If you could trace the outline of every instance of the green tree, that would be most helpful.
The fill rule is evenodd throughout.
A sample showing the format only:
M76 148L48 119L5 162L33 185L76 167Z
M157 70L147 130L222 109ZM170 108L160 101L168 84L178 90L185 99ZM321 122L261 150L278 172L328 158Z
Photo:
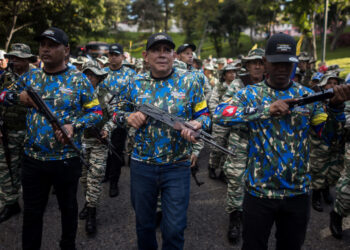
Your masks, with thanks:
M33 37L37 36L45 29L51 26L59 27L65 31L70 38L70 42L73 46L78 43L81 37L103 29L104 25L106 9L104 6L105 0L55 0L7 0L9 1L0 0L0 8L7 10L0 13L0 17L1 23L0 28L1 34L5 34L6 39L0 38L1 43L3 43L5 48L7 49L11 41L24 42L34 46L38 44L32 42ZM10 21L11 25L7 25Z
M333 33L333 38L330 47L331 51L334 51L336 48L337 42L340 36L343 32L349 19L350 15L350 2L347 0L332 0L330 1L329 12L329 21L328 23L330 28Z
M245 10L244 1L233 1L227 0L219 5L219 14L218 18L219 22L222 27L222 36L227 38L229 44L230 50L230 55L228 56L233 56L239 54L239 46L238 41L243 28L247 27L247 15Z
M323 9L323 0L310 0L306 1L302 0L295 0L291 2L287 1L284 1L286 7L284 11L285 19L290 22L291 21L293 25L297 26L302 34L305 36L305 46L310 53L313 54L314 58L317 59L316 46L316 15L322 13Z
M151 29L153 33L154 32L161 30L163 18L162 15L162 7L158 0L135 0L131 5L131 10L132 20L139 25L139 29Z

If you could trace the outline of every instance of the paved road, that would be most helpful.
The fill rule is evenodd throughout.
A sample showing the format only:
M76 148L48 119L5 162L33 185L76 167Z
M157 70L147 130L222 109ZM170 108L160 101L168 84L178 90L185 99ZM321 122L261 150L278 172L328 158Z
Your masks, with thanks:
M219 181L211 180L207 177L207 171L204 166L199 173L198 178L206 183L200 187L196 186L192 179L190 206L188 212L188 227L185 232L185 250L215 250L240 249L240 245L236 246L231 246L226 239L226 232L228 225L228 215L224 212L225 194L226 189L224 184ZM98 234L93 238L88 238L85 233L84 228L84 221L79 221L79 225L77 239L77 249L112 249L131 250L136 249L135 218L130 202L129 187L129 167L123 167L120 183L120 195L115 198L109 198L107 193L108 189L108 184L104 184L104 191L101 200L101 204L98 210ZM340 250L350 249L350 218L345 219L344 228L345 228L343 240L337 240L332 237L328 228L330 207L326 207L327 212L321 213L312 211L310 222L308 228L305 244L303 249L312 250ZM60 216L56 198L53 194L50 198L44 220L44 229L42 245L42 249L58 249L58 243L60 236ZM0 224L0 250L21 249L21 232L22 216L19 215L6 222ZM274 229L272 230L269 249L275 249L274 244ZM82 207L84 202L79 189L79 206ZM201 164L205 166L207 162L207 157L203 157ZM161 235L158 231L158 242L161 242Z

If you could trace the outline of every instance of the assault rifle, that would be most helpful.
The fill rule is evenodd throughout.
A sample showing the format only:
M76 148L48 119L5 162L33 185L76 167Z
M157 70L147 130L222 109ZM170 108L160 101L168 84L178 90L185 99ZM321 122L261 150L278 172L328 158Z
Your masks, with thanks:
M307 95L301 96L303 97L296 98L296 100L288 103L290 108L301 106L319 101L323 101L327 99L331 98L334 96L334 92L333 88L326 90L322 90L313 94Z
M25 86L25 90L36 105L38 107L38 111L47 119L53 128L55 130L59 129L62 133L65 139L67 139L69 144L79 156L80 159L83 164L89 168L89 166L88 162L84 159L82 154L80 150L72 138L68 137L68 132L58 119L50 109L38 93L30 86Z
M77 154L78 154L81 161L85 166L89 167L89 163L85 161L81 152L78 147L73 140L73 139L68 137L68 132L58 119L53 113L44 101L32 87L24 85L24 88L30 97L36 105L38 108L38 112L40 112L50 123L54 130L59 129L62 133L64 137L68 140L68 145L69 143ZM8 67L14 74L13 67L13 63L9 63ZM18 77L17 73L16 75L15 73L16 77Z
M176 116L169 113L151 104L144 104L140 105L124 100L119 102L124 102L133 105L136 111L139 111L151 118L167 125L175 130L180 131L186 128L193 130L192 134L196 139L200 139L209 144L215 147L226 154L233 156L236 156L233 152L217 144L215 140L212 136L201 129L197 130L187 121L181 117ZM204 183L199 182L196 177L196 173L199 169L190 170L195 181L198 186L202 185ZM109 102L110 104L117 95L113 95Z

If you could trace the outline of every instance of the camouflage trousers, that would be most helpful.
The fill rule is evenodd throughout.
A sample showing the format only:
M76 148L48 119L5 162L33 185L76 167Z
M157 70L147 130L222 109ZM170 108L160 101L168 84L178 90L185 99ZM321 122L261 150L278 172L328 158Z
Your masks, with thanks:
M97 207L99 199L101 195L102 189L102 181L104 177L105 173L106 163L108 151L107 147L94 138L90 138L86 139L84 137L83 142L84 154L84 158L88 161L90 165L89 170L84 164L82 167L82 176L80 180L82 185L88 207Z
M229 150L233 150L234 147L236 147L234 151L237 156L229 156L227 157L223 167L224 172L227 178L227 189L226 206L225 210L227 213L231 213L236 210L242 211L242 205L244 194L244 176L246 168L248 152L247 150L248 140L248 136L241 131L236 129L231 129L229 137L229 144L228 146Z
M345 168L342 173L340 178L336 186L336 198L334 206L334 209L336 212L344 217L350 214L350 142L345 143L345 165L344 163Z
M311 188L315 190L324 189L330 186L335 186L340 176L342 170L344 166L344 144L340 145L333 146L328 146L323 143L312 142L311 146L309 163L310 163Z
M231 127L225 127L218 125L214 123L212 127L212 135L220 146L226 147L228 143L228 139ZM215 148L212 147L211 154L210 152L209 165L210 167L216 169L222 169L223 166L225 162L226 156L225 154Z
M6 161L4 149L2 143L0 146L0 207L5 205L9 205L14 203L18 200L19 196L20 185L20 165L23 148L24 139L25 135L25 131L22 130L18 131L8 131L8 135L9 147L11 155L11 169L12 177L11 175Z

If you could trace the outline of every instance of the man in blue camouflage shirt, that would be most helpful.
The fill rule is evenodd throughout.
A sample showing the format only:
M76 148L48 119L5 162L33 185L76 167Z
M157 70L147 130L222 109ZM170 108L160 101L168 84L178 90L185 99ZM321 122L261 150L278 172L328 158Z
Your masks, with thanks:
M247 173L246 182L246 192L243 203L243 249L249 250L267 249L270 232L273 224L276 223L276 249L291 250L301 249L305 237L310 211L309 191L310 179L308 163L309 159L309 146L308 137L310 129L314 129L320 136L327 140L337 132L341 131L344 120L343 102L350 99L350 86L335 86L334 90L335 94L328 104L327 113L325 113L321 105L317 102L293 108L288 107L291 101L306 94L313 94L312 90L290 80L293 64L298 62L296 55L296 42L291 36L280 33L271 37L267 43L264 62L267 73L267 80L247 87L239 91L230 102L221 104L217 107L213 120L219 124L232 126L241 123L245 123L249 131Z
M43 217L51 186L55 187L58 203L61 211L62 233L60 244L61 249L75 249L75 240L77 229L77 215L78 209L76 195L79 177L81 176L81 163L79 157L59 130L54 130L48 120L35 108L36 106L25 90L26 86L30 86L40 95L68 132L68 136L80 147L83 129L88 125L102 121L101 110L98 100L93 98L93 87L85 75L66 66L65 59L69 53L68 37L62 30L52 27L43 32L37 39L40 43L39 54L44 66L43 70L33 70L22 76L18 82L20 94L4 90L0 95L0 101L7 105L15 104L21 102L31 107L28 111L26 119L26 132L24 146L24 157L22 165L22 180L24 207L22 243L23 249L40 249L43 223Z
M105 89L112 93L117 93L124 83L128 82L129 77L133 76L136 72L122 63L125 58L123 54L124 53L123 48L120 44L116 43L110 45L109 48L108 58L109 62L109 67L104 69L108 72L108 75L104 81L100 84L101 88ZM123 157L119 158L113 154L109 154L107 161L106 175L106 179L110 179L110 183L109 196L114 197L118 195L119 191L118 184L121 172L121 168L124 163L120 158L124 159ZM127 130L119 126L112 131L111 141L115 148L117 153L121 156L123 155L123 152L127 135Z
M184 241L184 232L187 222L186 214L189 202L190 180L190 161L196 159L192 152L192 143L196 142L189 129L184 129L180 132L176 131L164 124L147 119L146 115L138 111L134 113L131 105L127 105L122 108L116 108L115 120L119 122L125 121L128 125L136 128L134 150L131 157L131 194L132 204L136 214L136 226L139 249L157 249L156 232L156 211L158 195L161 191L161 198L163 215L161 225L163 244L162 249L183 249ZM146 46L146 50L143 54L145 61L150 65L150 72L132 77L126 89L121 91L121 96L130 102L138 104L150 103L174 115L182 117L187 120L197 129L201 128L208 129L210 125L208 110L202 87L194 75L188 72L179 71L173 67L175 45L170 37L164 32L151 35Z

